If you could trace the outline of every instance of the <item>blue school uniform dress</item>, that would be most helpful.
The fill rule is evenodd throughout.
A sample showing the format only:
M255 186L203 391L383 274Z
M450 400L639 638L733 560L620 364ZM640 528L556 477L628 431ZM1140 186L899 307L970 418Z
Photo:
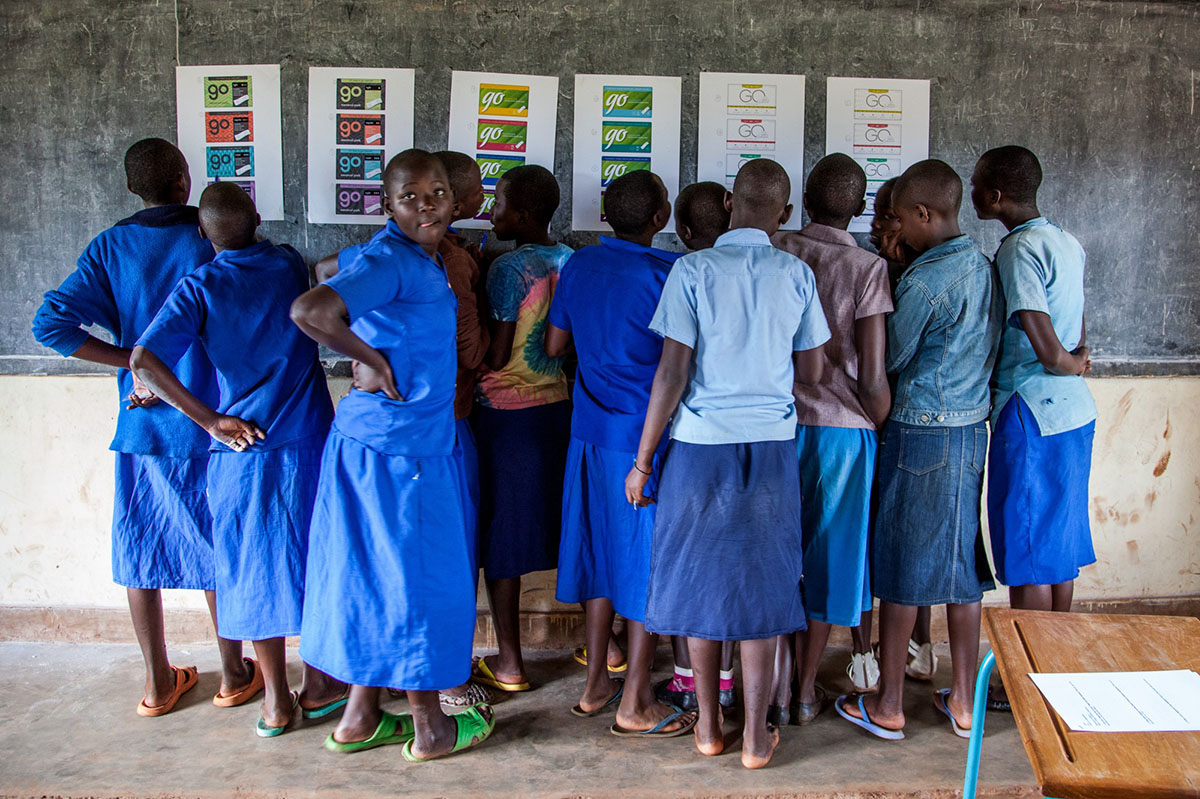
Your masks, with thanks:
M774 248L764 231L742 227L720 236L713 248L680 257L668 277L650 329L693 349L691 376L673 421L659 481L645 625L650 632L718 640L760 639L804 629L799 471L795 451L796 417L792 394L794 352L820 347L830 336L811 270L797 258Z
M1075 238L1042 216L1015 227L1001 242L995 258L1005 302L1003 337L995 377L988 487L988 519L997 577L1006 585L1052 585L1077 578L1080 568L1095 562L1088 510L1088 484L1097 407L1082 376L1051 376L1042 366L1019 320L1020 310L1047 313L1064 348L1073 351L1083 337L1085 252Z
M476 610L470 548L473 541L465 523L462 469L456 460L453 409L456 368L456 301L442 267L389 220L360 252L357 260L325 283L345 301L353 332L388 358L402 401L353 389L340 403L324 452L310 539L300 654L306 662L346 683L409 690L440 690L462 684L469 676Z
M625 498L624 481L636 455L653 379L662 351L662 339L649 328L670 268L681 255L613 238L601 237L601 244L577 250L564 268L548 317L550 324L571 333L579 363L573 395L573 409L562 501L562 536L559 552L556 596L563 603L576 603L598 598L610 599L617 614L644 623L655 506L637 509Z
M212 590L215 584L210 518L205 495L209 436L180 412L165 403L128 410L126 397L133 391L132 374L125 368L117 371L118 400L116 433L109 448L115 452L115 488L112 533L112 571L115 584L142 589L182 588ZM87 326L97 325L108 331L117 347L132 348L178 280L213 258L213 246L199 236L197 208L183 205L164 205L142 210L98 235L79 257L76 268L56 290L48 291L33 321L33 334L40 343L69 358L88 338ZM216 402L216 385L210 362L200 346L194 346L181 356L177 372L205 401Z
M986 423L990 408L989 384L999 345L1003 299L992 265L965 234L926 250L904 273L897 287L894 313L888 318L887 371L898 374L893 406L879 445L877 472L878 507L871 548L873 592L879 599L901 605L965 604L979 601L993 586L981 535L981 496L988 437Z
M289 320L290 304L309 287L308 269L295 249L262 241L242 249L225 251L180 281L137 343L171 366L187 351L198 343L211 359L220 391L216 412L256 423L266 438L240 453L213 439L208 469L208 502L212 517L216 567L218 634L231 640L259 640L300 634L308 535L322 448L334 412L316 345Z

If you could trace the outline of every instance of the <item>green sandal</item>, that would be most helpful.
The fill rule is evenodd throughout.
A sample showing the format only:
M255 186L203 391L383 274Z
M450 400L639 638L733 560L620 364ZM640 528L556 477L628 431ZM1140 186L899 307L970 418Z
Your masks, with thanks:
M494 712L490 705L480 703L462 713L449 717L456 725L457 732L455 744L448 754L453 754L472 747L487 739L495 728ZM406 761L417 763L429 761L446 755L439 755L427 758L420 758L414 755L412 750L413 740L408 740L400 753Z
M414 721L410 714L393 714L381 710L382 717L374 733L368 738L362 741L344 743L336 741L332 733L326 738L324 745L327 750L342 753L352 753L390 744L407 743L415 737Z

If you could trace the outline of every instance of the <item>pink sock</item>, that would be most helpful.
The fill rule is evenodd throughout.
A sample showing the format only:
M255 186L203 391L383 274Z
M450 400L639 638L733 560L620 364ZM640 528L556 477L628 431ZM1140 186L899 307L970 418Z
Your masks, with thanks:
M733 690L734 686L733 670L722 670L720 673L720 690Z
M683 669L676 667L671 681L668 686L668 690L679 693L685 693L694 692L694 678L691 669Z

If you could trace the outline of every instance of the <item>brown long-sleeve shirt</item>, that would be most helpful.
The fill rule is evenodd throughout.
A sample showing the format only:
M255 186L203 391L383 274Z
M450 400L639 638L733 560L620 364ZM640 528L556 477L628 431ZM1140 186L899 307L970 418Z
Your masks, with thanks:
M442 258L450 285L458 300L457 323L457 350L458 366L454 407L456 420L467 417L472 409L478 368L483 362L490 340L487 326L482 315L478 292L481 281L481 272L478 261L478 249L457 232L447 231L439 245L438 251Z

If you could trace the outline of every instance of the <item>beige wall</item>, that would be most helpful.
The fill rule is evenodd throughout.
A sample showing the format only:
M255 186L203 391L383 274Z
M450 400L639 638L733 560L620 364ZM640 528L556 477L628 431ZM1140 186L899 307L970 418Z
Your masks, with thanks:
M113 430L116 402L114 380L109 377L0 377L0 557L0 605L123 607L124 591L110 582L109 531L113 482L111 453L106 450ZM1200 378L1111 378L1089 381L1100 410L1093 464L1091 509L1098 564L1085 570L1075 590L1078 599L1111 599L1200 595L1200 537L1193 530L1200 501L1200 417L1194 410ZM526 610L554 608L552 572L529 577ZM168 592L167 607L203 609L202 598L193 592ZM345 392L345 381L332 381L335 396ZM999 591L988 599L1003 600Z

